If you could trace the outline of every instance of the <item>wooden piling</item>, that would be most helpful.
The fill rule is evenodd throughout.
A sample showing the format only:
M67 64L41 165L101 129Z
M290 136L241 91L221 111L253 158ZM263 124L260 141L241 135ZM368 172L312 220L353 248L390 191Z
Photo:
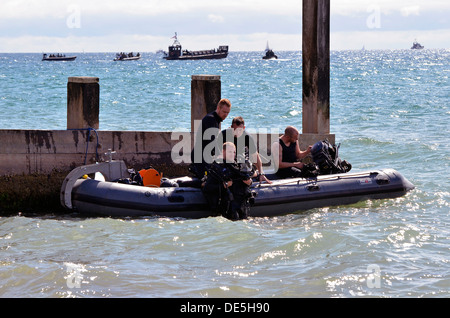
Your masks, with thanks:
M191 86L191 132L195 132L194 121L197 120L201 120L207 114L217 109L217 105L221 98L221 77L217 75L192 75Z
M99 96L100 92L99 85L99 77L69 77L67 87L67 129L83 129L90 128L99 129Z
M330 133L330 23L330 0L303 0L302 53L303 90L302 101L302 134L300 138L303 147L322 139L327 138L334 143L335 136Z

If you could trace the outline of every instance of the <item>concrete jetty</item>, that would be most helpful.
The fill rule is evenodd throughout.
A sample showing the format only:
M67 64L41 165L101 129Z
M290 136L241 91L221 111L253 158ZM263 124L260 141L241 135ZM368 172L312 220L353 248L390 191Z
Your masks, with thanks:
M173 148L181 141L171 132L145 131L99 131L100 79L96 77L69 77L67 87L67 130L0 130L0 215L15 214L19 212L61 212L59 193L63 178L75 167L107 160L111 151L113 159L125 161L128 167L138 170L151 166L163 172L165 176L177 176L187 174L188 163L174 163L171 156ZM299 138L302 150L319 140L327 138L334 143L335 138L329 129L329 34L330 0L303 0L303 97L303 112L302 133ZM194 121L202 119L204 115L215 109L221 97L221 78L217 75L191 75L191 142L193 139ZM259 152L270 154L270 143L274 136L257 136ZM186 157L191 157L189 152Z

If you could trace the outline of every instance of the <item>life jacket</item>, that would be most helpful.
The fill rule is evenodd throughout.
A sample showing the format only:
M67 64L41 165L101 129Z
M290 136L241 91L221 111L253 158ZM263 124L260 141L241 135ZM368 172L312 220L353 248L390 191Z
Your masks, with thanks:
M143 181L143 185L149 187L160 187L161 183L162 173L160 173L156 170L152 168L148 168L150 169L143 169L138 172L141 176Z

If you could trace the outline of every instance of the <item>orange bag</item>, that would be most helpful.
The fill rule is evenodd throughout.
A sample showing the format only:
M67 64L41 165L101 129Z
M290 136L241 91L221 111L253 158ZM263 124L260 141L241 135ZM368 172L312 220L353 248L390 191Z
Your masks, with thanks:
M162 175L162 173L160 173L156 170L152 168L148 169L143 169L138 172L141 176L143 180L143 185L149 187L160 187Z

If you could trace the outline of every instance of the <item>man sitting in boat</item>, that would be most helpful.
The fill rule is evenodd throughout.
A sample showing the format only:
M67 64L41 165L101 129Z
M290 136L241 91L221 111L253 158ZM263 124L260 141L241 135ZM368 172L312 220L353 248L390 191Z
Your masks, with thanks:
M253 197L249 187L252 183L251 175L254 172L250 169L244 169L242 165L238 164L235 160L236 154L236 146L231 142L225 142L222 147L222 154L218 156L214 162L209 166L202 189L206 199L213 213L220 215L232 220L246 219L250 206L250 198Z
M206 147L214 141L220 132L220 123L227 117L231 110L231 102L227 99L221 99L218 103L216 110L208 114L202 119L201 126L197 132L194 147L191 152L191 163L190 170L197 178L201 179L205 175L205 171L207 171L207 165L212 162L215 155L215 146L205 155L204 151ZM211 128L216 130L216 132L210 130ZM209 134L205 134L206 131Z
M301 152L298 142L299 132L294 126L288 126L285 130L284 134L280 137L278 142L273 143L271 150L272 150L272 156L275 162L275 166L278 168L276 172L277 177L282 179L287 178L303 177L302 169L306 166L300 160L306 157L311 151L312 146L310 145L307 150Z
M267 181L265 182L271 183L271 181L266 178L263 171L262 162L259 153L258 153L256 144L252 136L245 131L245 124L244 120L241 116L233 117L231 128L226 129L222 131L221 135L218 139L218 143L233 142L236 148L236 156L235 160L239 163L243 163L245 159L249 159L251 163L255 165L258 172L258 178L260 182Z

